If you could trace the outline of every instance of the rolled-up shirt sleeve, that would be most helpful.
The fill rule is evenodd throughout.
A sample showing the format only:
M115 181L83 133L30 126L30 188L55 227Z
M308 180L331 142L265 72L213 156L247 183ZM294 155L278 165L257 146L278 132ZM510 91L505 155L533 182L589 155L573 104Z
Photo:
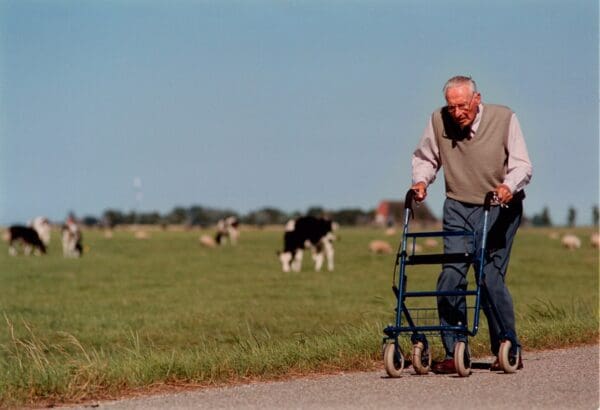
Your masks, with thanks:
M509 126L509 131L507 143L508 158L507 167L507 172L503 182L506 185L511 189L513 193L521 190L530 182L532 175L532 165L530 160L520 124L515 114L513 112Z
M416 148L412 156L412 183L424 182L428 185L434 181L437 173L441 165L439 154L439 149L435 137L431 119L430 119Z

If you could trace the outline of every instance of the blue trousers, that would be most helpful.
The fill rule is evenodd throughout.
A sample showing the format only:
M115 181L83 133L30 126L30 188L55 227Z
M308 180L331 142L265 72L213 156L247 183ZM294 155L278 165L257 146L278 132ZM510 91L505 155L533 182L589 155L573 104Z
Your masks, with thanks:
M505 279L514 237L520 224L523 209L521 200L510 202L509 208L492 207L488 216L488 232L484 265L486 293L482 288L481 307L488 321L492 353L497 356L502 336L509 333L519 345L515 325L515 318L512 298L505 284ZM461 203L448 197L444 202L443 217L443 229L450 231L476 231L475 240L461 236L444 238L444 253L474 252L478 249L483 229L484 206ZM438 296L438 312L441 325L468 324L467 317L466 300L464 296ZM467 290L467 273L470 264L463 263L443 264L437 285L437 291ZM441 334L447 358L452 358L455 341L467 341L467 336L444 330ZM490 301L496 306L497 316L492 312ZM475 270L476 279L480 276L476 265Z

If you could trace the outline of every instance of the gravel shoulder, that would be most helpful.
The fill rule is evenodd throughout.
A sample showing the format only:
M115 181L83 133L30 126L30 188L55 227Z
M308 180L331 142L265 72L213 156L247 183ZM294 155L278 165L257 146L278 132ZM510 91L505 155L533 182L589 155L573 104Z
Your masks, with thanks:
M314 376L285 381L253 383L228 387L208 388L198 390L89 404L77 407L62 407L66 409L87 409L92 408L125 410L142 409L376 409L408 408L415 406L419 408L436 409L594 409L600 408L599 383L599 347L597 344L566 349L523 353L524 369L514 374L491 372L488 365L493 361L491 357L475 359L471 377L461 378L454 375L416 375L412 369L405 369L403 377L395 379L388 378L383 368L376 371Z

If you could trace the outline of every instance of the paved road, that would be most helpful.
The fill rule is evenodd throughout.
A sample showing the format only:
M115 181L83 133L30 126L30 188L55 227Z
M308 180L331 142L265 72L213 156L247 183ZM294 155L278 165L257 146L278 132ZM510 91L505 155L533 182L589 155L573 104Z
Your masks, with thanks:
M595 345L562 350L523 353L524 369L513 375L491 372L482 365L490 362L492 358L476 359L472 376L463 379L453 375L433 375L417 376L411 370L405 370L405 376L397 379L386 378L385 370L312 377L280 382L270 382L163 395L125 400L96 403L80 409L91 408L128 410L139 409L346 409L402 409L406 408L445 409L599 409L599 346Z

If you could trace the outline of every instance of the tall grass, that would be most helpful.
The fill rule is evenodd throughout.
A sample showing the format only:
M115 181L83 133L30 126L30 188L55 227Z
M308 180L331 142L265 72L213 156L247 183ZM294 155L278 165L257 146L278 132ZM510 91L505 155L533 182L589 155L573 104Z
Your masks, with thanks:
M313 273L307 256L303 273L282 273L274 251L281 247L281 231L243 231L238 247L201 248L197 239L201 232L154 231L147 240L137 240L130 231L117 231L111 240L97 231L84 232L88 252L80 260L62 259L57 239L51 244L49 256L12 258L0 252L0 308L4 323L0 338L0 405L76 401L164 383L188 383L205 385L259 378L276 378L291 374L340 369L367 369L379 362L383 327L394 320L395 299L391 290L394 257L368 254L367 245L372 238L387 239L395 246L399 237L385 238L380 231L369 229L343 229L336 247L336 272ZM564 250L542 230L522 229L517 237L507 281L515 302L518 328L525 351L598 340L598 251L588 246L573 252ZM409 279L409 285L427 289L435 286L438 267L419 267ZM484 320L479 334L470 343L474 355L490 354ZM436 336L432 341L435 357L443 353ZM586 239L591 230L583 230L578 233Z

